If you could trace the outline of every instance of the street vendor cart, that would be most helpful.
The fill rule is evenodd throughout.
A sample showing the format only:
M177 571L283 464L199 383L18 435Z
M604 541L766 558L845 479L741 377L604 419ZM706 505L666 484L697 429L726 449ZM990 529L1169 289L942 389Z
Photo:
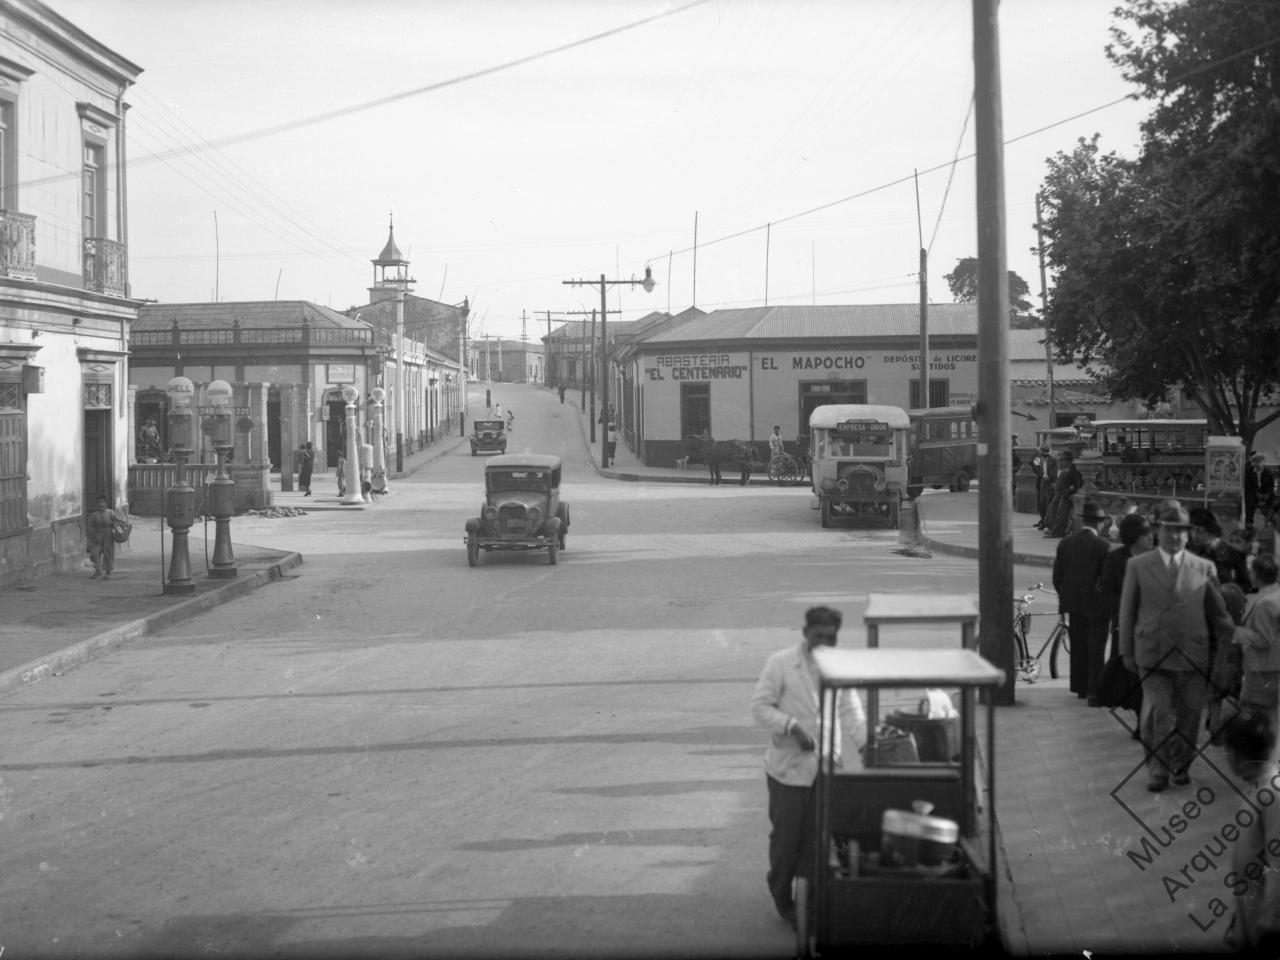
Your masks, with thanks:
M991 696L986 697L986 742L980 756L975 728L980 689L992 690L1002 682L1002 673L971 649L844 649L820 647L814 650L821 704L812 881L797 881L797 952L801 957L827 954L859 944L915 944L956 947L997 946L994 796L994 716ZM940 761L895 763L875 749L882 718L868 712L868 746L864 768L845 770L834 766L837 695L847 689L866 691L869 704L907 702L925 690L952 691L959 714L959 753ZM979 783L979 766L985 771L985 783Z

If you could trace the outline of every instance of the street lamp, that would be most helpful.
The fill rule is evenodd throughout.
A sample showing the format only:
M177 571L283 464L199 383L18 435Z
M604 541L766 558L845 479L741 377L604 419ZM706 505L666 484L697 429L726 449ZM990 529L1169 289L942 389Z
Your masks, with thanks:
M601 274L599 280L565 280L562 285L591 286L599 283L601 303L601 399L605 428L602 432L601 445L601 468L608 468L610 460L609 435L609 415L606 322L607 310L607 287L613 285L640 285L647 293L652 291L657 284L652 277L651 267L646 266L644 279L640 280L633 278L626 280L607 280L605 275Z

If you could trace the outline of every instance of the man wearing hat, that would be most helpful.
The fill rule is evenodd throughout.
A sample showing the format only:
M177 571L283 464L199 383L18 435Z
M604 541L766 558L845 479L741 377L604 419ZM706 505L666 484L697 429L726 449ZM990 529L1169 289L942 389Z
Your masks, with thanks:
M1065 450L1058 455L1059 467L1050 504L1045 516L1045 537L1060 538L1066 536L1070 529L1071 524L1072 498L1083 485L1083 477L1074 464L1074 455L1071 451Z
M1275 479L1265 464L1263 454L1255 453L1251 455L1244 479L1245 517L1245 526L1251 530L1254 529L1254 514L1259 508L1263 512L1264 520L1269 519L1275 492Z
M1110 613L1108 600L1098 589L1099 576L1110 547L1098 530L1108 516L1097 502L1088 501L1083 504L1080 530L1064 539L1058 544L1053 567L1053 583L1059 598L1059 613L1067 613L1070 644L1070 690L1081 698L1087 698L1088 706L1101 706L1098 689L1104 665Z
M1052 491L1057 478L1057 465L1055 460L1050 454L1050 447L1045 443L1037 449L1036 456L1033 460L1033 469L1036 475L1037 505L1039 520L1035 526L1039 529L1045 529L1046 515L1052 495Z
M1219 590L1213 563L1187 551L1191 525L1188 513L1180 506L1168 506L1157 515L1157 549L1132 557L1126 567L1121 597L1119 630L1121 655L1127 668L1139 674L1144 697L1139 726L1147 753L1148 791L1163 791L1170 782L1179 786L1190 782L1189 768L1196 753L1210 665L1210 629L1220 642L1231 643L1235 630Z

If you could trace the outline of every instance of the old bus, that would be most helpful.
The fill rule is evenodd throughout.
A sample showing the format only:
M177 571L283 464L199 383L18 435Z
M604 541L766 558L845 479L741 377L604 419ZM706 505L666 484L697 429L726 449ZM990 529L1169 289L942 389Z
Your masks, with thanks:
M896 407L877 405L832 404L819 406L812 411L809 420L813 491L819 500L822 527L829 527L833 518L882 522L897 528L900 502L905 490L909 421L906 411Z
M945 485L953 492L967 492L977 471L977 453L978 431L971 406L956 406L908 410L910 420L907 495L914 500L926 486L937 489Z

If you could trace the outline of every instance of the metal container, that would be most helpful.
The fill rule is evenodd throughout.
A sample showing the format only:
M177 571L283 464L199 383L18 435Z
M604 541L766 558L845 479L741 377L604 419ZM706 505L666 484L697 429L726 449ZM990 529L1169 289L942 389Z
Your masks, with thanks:
M952 820L928 815L934 806L926 801L913 801L913 811L885 810L882 816L882 831L880 861L883 866L895 867L939 866L947 862L954 850L959 836L958 825Z

